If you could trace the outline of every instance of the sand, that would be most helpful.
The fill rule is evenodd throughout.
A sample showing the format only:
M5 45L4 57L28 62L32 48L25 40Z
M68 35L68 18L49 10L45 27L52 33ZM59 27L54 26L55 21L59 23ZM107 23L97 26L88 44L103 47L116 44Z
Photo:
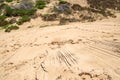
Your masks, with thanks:
M60 25L52 26L41 28L38 26L31 28L20 28L20 30L13 31L9 33L6 33L1 30L0 33L0 80L120 80L120 18L119 13L117 18L113 18L105 19L101 21L98 21L90 23L73 23L66 25ZM26 27L27 24L22 25Z

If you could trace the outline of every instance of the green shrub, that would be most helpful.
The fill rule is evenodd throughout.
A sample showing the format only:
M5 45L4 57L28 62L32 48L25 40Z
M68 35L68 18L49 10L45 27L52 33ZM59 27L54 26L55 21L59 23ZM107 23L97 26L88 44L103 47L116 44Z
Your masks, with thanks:
M2 21L6 19L8 17L4 15L3 15L1 16L0 17L0 21Z
M6 16L20 16L29 15L33 15L36 11L36 9L27 9L29 10L23 9L10 9L12 8L8 6L7 5L5 9L6 13Z
M68 2L65 0L59 0L60 5L61 4L64 4Z
M44 9L42 8L46 7L46 2L43 0L38 0L36 3L36 7L39 9Z
M8 24L10 23L4 19L8 18L6 17L8 16L3 15L1 16L0 17L0 26L4 26Z
M15 30L19 29L19 27L15 25L9 25L5 28L5 32L10 32L11 30Z
M4 21L0 21L0 27L4 26L9 24L9 22L5 20Z
M26 15L27 16L23 16L22 19L21 17L17 23L19 25L23 24L25 22L30 21L30 17Z
M13 10L12 15L15 16L20 16L29 15L33 15L36 11L36 9L24 10L26 9L22 9L20 10Z
M5 10L6 12L6 16L11 16L13 11L11 8L12 7L6 6Z
M12 2L14 0L4 0L7 2Z

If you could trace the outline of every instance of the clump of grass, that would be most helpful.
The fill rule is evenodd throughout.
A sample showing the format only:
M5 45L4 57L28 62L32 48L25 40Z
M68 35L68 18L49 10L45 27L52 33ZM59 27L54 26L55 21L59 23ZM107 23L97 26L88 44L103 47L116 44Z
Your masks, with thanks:
M14 0L4 0L7 2L12 2Z
M36 7L39 9L44 9L46 6L46 2L43 0L38 0L36 3Z
M4 15L1 15L0 17L0 21L2 21L6 19L8 17Z
M1 15L0 18L0 26L4 26L8 24L8 21L4 20L8 17L4 15Z
M68 2L65 0L59 0L60 5L61 4L64 4Z
M10 32L11 30L15 30L19 29L19 27L15 25L7 25L5 28L5 32Z
M36 9L32 9L28 10L21 9L19 10L13 10L12 15L15 16L20 16L29 15L33 15L35 13Z
M14 10L10 9L12 8L7 5L5 9L6 13L6 16L11 16L13 11Z
M25 22L30 21L30 17L26 15L24 16L18 20L17 24L20 25L24 23Z

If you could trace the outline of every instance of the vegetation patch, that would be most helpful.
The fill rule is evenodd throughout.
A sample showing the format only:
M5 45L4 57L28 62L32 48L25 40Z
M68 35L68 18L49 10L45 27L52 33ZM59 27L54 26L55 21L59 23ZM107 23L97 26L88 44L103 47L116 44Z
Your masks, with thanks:
M36 9L26 10L24 9L20 9L22 10L13 10L12 15L15 16L20 16L29 15L33 15L35 13Z
M64 4L68 2L65 0L59 0L59 4Z
M43 16L42 14L42 19L45 21L55 21L57 17L57 14L44 14Z
M8 24L10 23L4 19L8 18L6 17L8 16L3 15L1 16L0 17L0 26L4 26Z
M87 1L91 8L93 8L101 10L105 10L109 9L120 10L120 0L87 0Z
M24 16L18 20L17 24L20 25L24 23L25 22L30 21L30 17L26 15Z
M58 5L54 7L54 12L59 13L57 14L61 14L62 13L67 15L72 13L72 12L71 8L70 3L66 3L62 4L58 4Z
M7 2L12 2L14 0L4 0Z
M44 9L46 6L46 1L44 0L38 0L36 3L36 7L39 9Z
M15 30L19 29L19 27L15 25L7 25L5 28L5 32L10 32L11 30Z
M10 6L6 5L5 8L5 13L6 11L5 15L8 16L20 16L29 15L33 15L36 11L36 9L32 8L34 9L27 9L29 10L23 9L12 9Z

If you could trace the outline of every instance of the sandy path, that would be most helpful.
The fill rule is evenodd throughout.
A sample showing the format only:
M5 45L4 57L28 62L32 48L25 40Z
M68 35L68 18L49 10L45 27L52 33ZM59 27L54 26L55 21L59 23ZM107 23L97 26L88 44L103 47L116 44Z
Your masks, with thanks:
M120 80L120 21L119 23L120 17L117 17L119 18L108 20L100 21L92 23L74 23L69 25L40 28L32 28L25 30L20 30L9 33L0 32L0 80Z

